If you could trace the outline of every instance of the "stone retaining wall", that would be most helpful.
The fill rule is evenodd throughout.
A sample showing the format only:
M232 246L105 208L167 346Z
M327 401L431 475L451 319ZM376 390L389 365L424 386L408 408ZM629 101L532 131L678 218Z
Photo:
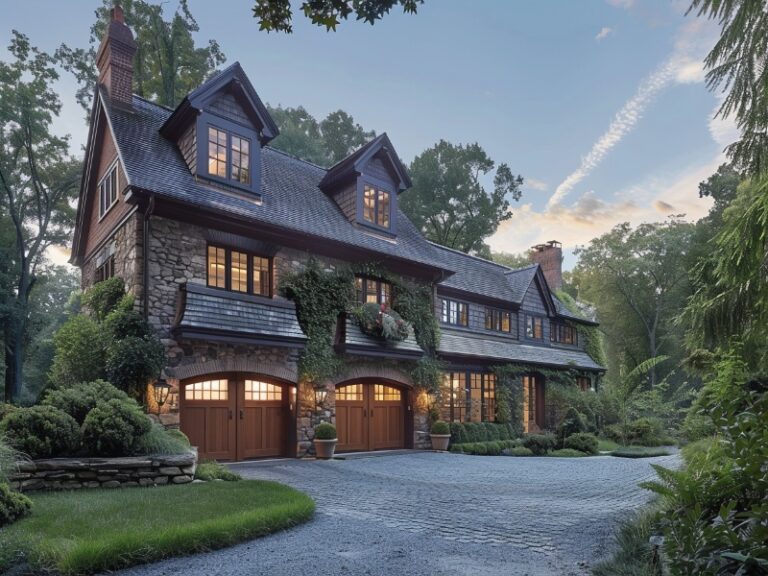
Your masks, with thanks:
M86 488L112 488L190 483L194 478L197 462L197 454L194 450L186 454L113 458L63 458L29 461L20 463L17 472L10 477L11 486L23 492L42 490L64 490Z

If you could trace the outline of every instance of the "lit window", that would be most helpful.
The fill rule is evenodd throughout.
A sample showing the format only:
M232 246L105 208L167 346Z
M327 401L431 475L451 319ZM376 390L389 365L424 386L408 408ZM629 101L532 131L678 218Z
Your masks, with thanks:
M468 305L465 303L447 299L442 299L441 303L442 307L441 314L441 320L443 323L461 326L468 326Z
M486 308L486 314L485 325L486 329L503 332L511 332L511 312L491 308Z
M551 331L550 338L552 342L564 344L573 345L577 343L577 332L574 327L566 324L558 323L553 323L551 326Z
M390 193L386 191L380 190L366 184L364 185L363 200L363 219L368 222L384 228L390 228Z
M222 247L208 246L207 256L208 286L246 293L250 293L269 297L271 293L271 262L270 258L250 254Z
M387 385L375 384L374 393L374 398L376 402L382 402L401 401L402 397L400 389L395 388Z
M110 208L116 203L118 194L117 165L116 163L104 177L99 186L99 218L103 217Z
M483 374L483 421L488 421L492 422L496 420L495 396L496 378L495 374Z
M387 304L391 303L391 285L387 282L358 276L355 279L356 297L358 304L370 303Z
M543 319L540 317L530 316L526 316L526 337L530 339L543 339Z
M232 167L231 178L236 181L245 184L249 184L250 180L249 176L250 156L250 144L247 139L233 135L231 139Z
M282 401L283 395L283 388L282 386L260 381L246 380L245 383L245 401Z
M185 390L185 400L197 400L224 401L228 401L228 380L212 380L186 385Z
M226 164L227 150L227 133L209 126L208 133L208 173L221 178L227 178Z
M356 401L363 402L363 384L352 384L337 388L336 393L336 401Z
M496 378L494 374L469 371L444 373L440 391L441 405L441 419L450 422L476 422L495 421L495 392Z

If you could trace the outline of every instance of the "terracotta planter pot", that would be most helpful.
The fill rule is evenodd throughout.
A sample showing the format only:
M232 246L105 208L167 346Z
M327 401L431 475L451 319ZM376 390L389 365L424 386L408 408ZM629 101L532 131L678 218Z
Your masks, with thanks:
M430 434L432 447L434 450L441 451L447 451L448 449L451 436L450 434Z
M338 439L334 439L326 440L315 439L314 443L316 454L317 459L329 459L333 458L336 446Z

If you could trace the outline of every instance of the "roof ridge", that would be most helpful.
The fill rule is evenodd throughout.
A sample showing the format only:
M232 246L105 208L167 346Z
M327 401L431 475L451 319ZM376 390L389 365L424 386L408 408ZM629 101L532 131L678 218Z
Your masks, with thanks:
M175 111L174 110L174 109L170 107L153 101L148 99L148 98L142 96L134 93L132 96L149 104L162 108L171 112Z
M515 272L519 272L528 270L532 268L538 267L540 265L537 263L532 263L527 266L516 268L507 267L508 271L504 273L506 274Z
M268 144L263 147L265 148L282 155L309 165L324 171L327 172L329 169L312 162L289 153L283 150L273 147Z
M506 269L507 271L511 271L515 270L507 266L494 261L477 256L469 254L463 251L453 248L445 246L427 239L427 242L432 245L439 248L470 258L502 268Z

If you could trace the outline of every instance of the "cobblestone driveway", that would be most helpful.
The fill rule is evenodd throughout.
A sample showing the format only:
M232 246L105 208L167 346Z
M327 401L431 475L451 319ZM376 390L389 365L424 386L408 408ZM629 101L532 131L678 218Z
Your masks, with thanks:
M575 459L484 457L418 452L403 454L325 462L292 461L235 465L235 469L246 477L277 480L308 492L317 502L317 518L301 527L222 551L164 562L123 572L135 576L182 574L263 575L373 574L414 575L587 575L587 566L610 552L611 535L617 519L644 504L650 496L636 485L654 476L650 463L676 466L676 456L637 460L601 457Z

